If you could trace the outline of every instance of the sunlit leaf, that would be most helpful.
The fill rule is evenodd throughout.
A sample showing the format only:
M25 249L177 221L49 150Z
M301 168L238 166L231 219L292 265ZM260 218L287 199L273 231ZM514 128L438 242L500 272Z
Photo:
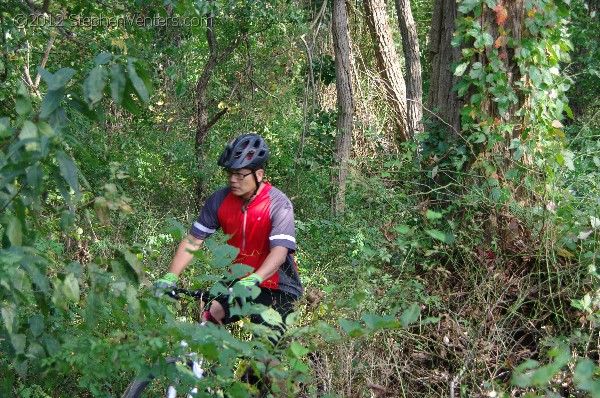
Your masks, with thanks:
M311 351L310 350L306 348L299 343L295 341L289 347L289 352L291 352L295 358L300 358L309 353Z
M433 220L434 219L441 219L443 215L442 214L429 209L427 209L426 214L427 219Z

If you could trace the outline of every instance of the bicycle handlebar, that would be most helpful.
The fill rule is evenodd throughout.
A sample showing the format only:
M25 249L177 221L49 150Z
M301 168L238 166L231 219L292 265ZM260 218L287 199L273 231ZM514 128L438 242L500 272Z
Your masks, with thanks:
M191 290L176 287L166 292L166 294L175 299L180 300L182 299L181 295L192 297L199 300L205 301L205 299L209 297L209 292L201 289Z

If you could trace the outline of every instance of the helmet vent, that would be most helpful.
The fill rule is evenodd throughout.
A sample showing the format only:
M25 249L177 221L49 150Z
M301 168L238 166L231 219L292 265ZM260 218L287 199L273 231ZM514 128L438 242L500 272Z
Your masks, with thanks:
M228 144L218 161L219 166L231 169L241 169L245 168L253 170L265 167L269 159L269 150L262 137L256 134L243 134Z

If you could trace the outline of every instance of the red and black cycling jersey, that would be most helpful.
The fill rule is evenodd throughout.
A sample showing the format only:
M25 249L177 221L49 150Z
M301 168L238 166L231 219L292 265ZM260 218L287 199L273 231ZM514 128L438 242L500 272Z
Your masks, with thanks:
M261 283L261 287L280 290L298 297L302 296L302 287L294 257L296 246L293 208L291 202L284 193L265 181L263 189L248 203L243 199L231 193L229 187L221 189L212 194L206 201L200 215L190 230L190 234L195 237L204 240L221 228L226 235L230 236L227 243L241 250L233 263L248 265L256 270L261 266L273 247L282 246L288 248L288 254L284 263L275 274Z

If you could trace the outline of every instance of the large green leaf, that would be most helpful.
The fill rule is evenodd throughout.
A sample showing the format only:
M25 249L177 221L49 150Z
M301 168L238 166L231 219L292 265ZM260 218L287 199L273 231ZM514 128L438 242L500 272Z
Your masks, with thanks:
M446 243L452 243L454 239L453 235L442 232L442 231L430 229L431 230L426 230L427 234L436 239Z
M17 308L15 303L8 303L3 305L1 311L3 324L9 334L12 334L15 329L16 331Z
M110 84L112 97L116 104L120 105L123 101L127 82L125 72L123 65L116 63L111 66L111 80Z
M84 97L90 108L91 108L102 99L105 86L107 82L106 73L106 69L102 65L98 65L90 71L90 75L86 79L84 83Z
M19 135L19 140L26 141L25 148L28 151L32 151L39 150L40 148L38 140L39 136L38 135L38 131L37 126L32 122L27 119L24 123Z
M283 322L281 315L274 309L272 308L267 308L266 310L261 313L261 317L262 317L264 321L270 325L281 325Z
M63 68L59 69L56 73L52 74L52 73L42 68L37 68L40 75L48 84L48 91L52 91L56 90L63 89L76 72L74 69L68 68Z
M420 315L420 307L417 303L413 303L402 314L400 318L400 321L403 327L406 327L415 322L419 319Z
M26 115L30 113L32 109L32 104L31 99L28 92L23 84L24 83L20 83L16 98L16 110L19 115Z
M79 192L79 187L78 178L79 172L77 166L69 155L62 151L57 151L55 154L60 169L60 173L63 177L67 183L73 190L77 195Z
M144 102L149 102L149 93L145 83L142 79L138 74L134 61L132 59L128 59L127 68L129 79L131 82L136 93L140 99Z
M34 337L38 337L43 333L44 327L44 319L42 315L37 314L29 318L29 329L32 334Z
M10 214L6 215L7 222L5 228L5 233L12 247L17 247L22 245L23 235L23 225L21 220L17 216Z
M55 90L48 91L41 105L40 112L40 118L47 120L54 111L59 107L64 95L65 87L61 87Z

